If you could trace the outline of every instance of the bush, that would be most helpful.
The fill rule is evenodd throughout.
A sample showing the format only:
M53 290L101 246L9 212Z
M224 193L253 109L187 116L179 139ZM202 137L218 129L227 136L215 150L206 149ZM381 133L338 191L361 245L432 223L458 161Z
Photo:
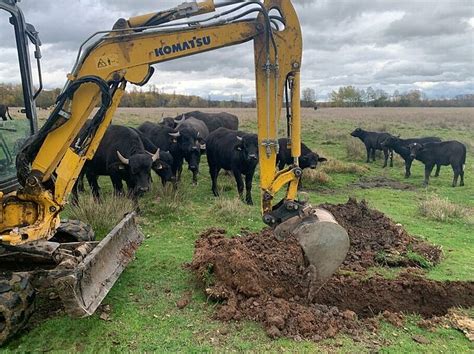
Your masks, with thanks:
M71 219L76 219L84 222L90 225L96 234L97 239L103 238L105 236L116 226L125 215L135 209L135 203L129 198L108 194L110 195L102 195L100 201L96 201L92 195L84 195L80 196L77 205L68 205L68 206L65 212Z
M421 215L429 219L442 222L446 222L455 219L459 219L468 215L466 209L459 205L450 202L447 198L443 199L435 195L433 195L420 202L419 207L419 211Z

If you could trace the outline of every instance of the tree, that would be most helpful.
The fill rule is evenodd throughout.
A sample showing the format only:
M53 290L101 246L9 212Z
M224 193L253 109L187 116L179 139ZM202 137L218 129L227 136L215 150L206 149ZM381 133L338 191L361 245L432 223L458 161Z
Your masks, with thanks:
M302 92L302 105L305 107L313 107L315 104L316 98L316 94L314 89L310 88L305 88Z
M348 107L360 106L362 101L361 91L357 89L353 86L347 86L343 87L339 87L338 91L333 91L330 95L331 101L334 106L341 106L345 107L350 106Z

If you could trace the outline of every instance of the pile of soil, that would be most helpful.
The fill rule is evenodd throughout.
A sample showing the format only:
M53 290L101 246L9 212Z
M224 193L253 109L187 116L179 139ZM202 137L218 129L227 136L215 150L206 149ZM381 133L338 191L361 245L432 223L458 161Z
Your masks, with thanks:
M418 313L425 317L444 315L451 306L474 306L474 283L452 282L438 282L425 279L410 267L392 281L377 275L369 276L364 270L377 263L376 256L380 251L402 254L410 247L416 246L427 251L424 257L432 257L433 262L439 260L439 249L416 241L384 215L368 208L366 204L351 200L345 205L324 205L348 231L351 239L351 248L343 268L352 270L338 272L320 289L311 289L310 274L302 250L294 237L283 241L276 240L269 229L239 237L228 238L223 229L210 229L203 233L197 241L193 261L188 266L195 274L210 298L220 302L215 316L222 321L248 319L261 322L269 336L273 338L283 336L299 339L306 338L315 341L334 336L340 331L357 337L364 329L375 330L378 322L373 317L381 316L394 323L400 322L397 312Z
M359 202L352 198L347 203L338 205L324 204L320 206L331 212L341 226L347 230L351 244L349 252L343 264L343 268L349 270L361 270L379 264L391 266L415 266L436 265L441 259L442 253L440 248L421 241L410 236L402 226L396 223L379 211L370 209L365 201ZM410 257L415 253L423 257Z

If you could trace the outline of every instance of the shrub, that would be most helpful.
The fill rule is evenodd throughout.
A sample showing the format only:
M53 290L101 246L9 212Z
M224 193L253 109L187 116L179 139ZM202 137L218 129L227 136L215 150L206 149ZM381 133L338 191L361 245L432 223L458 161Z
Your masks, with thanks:
M97 239L102 238L116 226L125 215L135 209L135 204L131 199L124 197L111 194L101 195L101 201L96 201L92 195L84 195L80 196L77 205L68 205L65 213L72 219L76 219L84 222L90 225L94 230Z
M424 200L420 202L419 207L419 211L421 215L429 219L442 222L446 222L453 219L459 219L465 217L467 213L466 209L459 205L450 202L447 198L443 199L435 195L433 195L428 197Z

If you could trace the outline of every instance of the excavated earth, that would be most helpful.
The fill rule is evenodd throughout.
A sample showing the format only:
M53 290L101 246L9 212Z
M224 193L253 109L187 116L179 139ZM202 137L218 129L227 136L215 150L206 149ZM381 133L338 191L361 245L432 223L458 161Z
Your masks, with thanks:
M365 202L357 202L351 199L346 204L336 205L326 204L322 206L332 212L340 224L347 229L351 242L350 251L340 271L321 287L315 288L311 283L307 264L299 244L292 238L282 241L275 240L270 229L237 237L227 237L223 229L210 229L203 233L197 241L193 261L187 266L196 276L209 298L219 302L215 316L223 321L246 319L258 321L263 325L268 335L273 338L283 336L299 339L304 338L316 341L334 336L341 332L357 337L365 330L376 330L381 317L397 325L403 322L401 313L416 313L425 318L445 315L451 307L474 307L474 282L439 282L426 279L419 267L424 264L437 264L440 260L442 250L413 238L400 226L379 212L368 208ZM366 270L378 264L407 267L396 279L390 280ZM415 253L423 257L412 257Z

